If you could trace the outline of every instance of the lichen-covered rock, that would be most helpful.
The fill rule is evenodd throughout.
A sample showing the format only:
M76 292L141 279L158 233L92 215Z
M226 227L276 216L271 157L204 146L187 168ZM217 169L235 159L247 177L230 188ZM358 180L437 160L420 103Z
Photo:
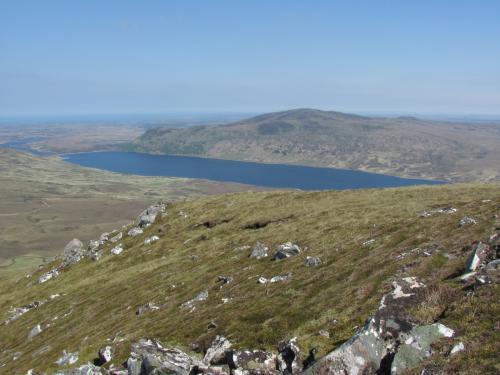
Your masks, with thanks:
M122 253L124 249L123 250L123 245L121 244L117 245L116 247L112 248L110 252L115 255L118 255Z
M473 225L477 223L476 219L475 219L471 217L465 216L459 222L459 227L461 227L469 225Z
M144 228L154 223L158 214L165 212L166 208L165 204L164 204L160 202L149 207L141 213L138 217L136 221L138 226L142 228Z
M108 373L103 370L103 369L90 363L89 363L74 369L64 370L60 370L55 373L55 375L103 375Z
M86 249L81 241L75 238L66 245L62 255L63 261L63 266L69 266L78 262L85 257L86 253Z
M114 351L113 347L109 345L105 345L99 349L98 355L99 357L99 364L102 365L112 360L114 355Z
M194 366L204 367L203 363L191 357L182 351L176 348L164 348L158 341L152 340L140 340L139 342L132 345L131 354L127 361L127 367L129 375L141 375L168 374L189 375Z
M204 357L204 362L211 365L218 365L225 364L226 360L225 351L231 349L231 343L225 337L221 336L216 336L210 347L208 348Z
M297 344L297 338L295 337L287 341L283 341L278 344L278 350L279 354L277 357L277 366L281 373L285 375L290 374L294 374L302 371L303 367L302 361L300 357L300 350Z
M261 259L268 256L268 254L269 248L260 242L257 242L252 251L250 255L250 258Z
M477 270L481 263L485 261L488 255L489 251L489 245L482 242L480 242L473 244L471 255L467 261L466 268L466 272L472 272Z
M34 337L41 333L42 331L41 325L39 324L38 324L32 328L29 332L28 335L28 339L30 340Z
M199 302L204 301L208 299L208 291L204 291L202 292L201 292L192 299L186 302L181 305L181 308L191 309L192 312L195 308L195 305Z
M46 302L44 301L35 301L20 307L16 308L12 307L7 313L8 317L6 321L5 320L5 324L7 324L17 319L29 311L38 307L44 304Z
M150 237L149 237L144 240L144 244L147 245L151 244L159 240L160 238L158 236L154 235Z
M61 366L65 366L72 365L78 361L78 357L79 353L77 352L68 352L64 349L63 354L60 358L59 357L55 363Z
M422 326L416 325L412 322L411 309L423 300L425 285L419 282L414 278L406 277L393 283L393 291L383 296L379 307L374 315L358 333L342 345L319 360L304 373L311 374L328 374L332 375L389 373L396 374L404 372L407 368L416 364L423 359L431 355L430 345L440 338L453 336L454 331L439 323Z
M229 349L225 353L227 363L233 374L247 375L254 374L269 375L278 373L276 369L277 355L261 350L233 350Z
M307 256L305 261L305 265L308 266L318 266L322 264L322 262L320 258L319 257L315 257Z
M280 260L288 258L297 255L301 252L301 248L297 245L292 243L293 242L289 242L282 244L277 247L277 251L273 256L273 260Z
M128 234L128 236L134 237L139 235L143 233L143 229L138 227L134 227L129 230L127 234Z
M57 269L53 269L53 270L47 272L43 274L38 278L37 283L40 284L44 283L50 280L59 276L59 272Z
M151 312L156 311L160 309L157 305L152 302L149 302L139 307L136 313L136 315L142 315L148 312Z
M115 243L121 240L123 236L122 232L119 232L119 233L109 239L109 240L111 243Z

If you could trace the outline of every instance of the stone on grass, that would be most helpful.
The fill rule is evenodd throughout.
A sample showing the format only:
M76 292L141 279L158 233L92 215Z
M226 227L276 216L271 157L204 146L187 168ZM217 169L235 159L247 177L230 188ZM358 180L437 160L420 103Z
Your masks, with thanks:
M98 353L99 357L99 361L100 365L102 365L112 360L114 355L114 350L112 346L108 345L107 345L100 348Z
M134 227L129 230L127 234L128 234L128 236L134 237L139 235L143 233L143 229L142 229L138 227Z
M68 352L65 350L63 350L63 354L55 363L61 366L66 366L71 365L77 362L79 353L77 352Z
M208 348L204 357L204 362L211 365L220 365L225 363L226 359L225 352L231 348L231 343L225 337L221 336L216 336L210 347Z
M56 269L54 269L50 271L43 274L38 278L37 283L40 284L44 283L50 280L59 276L59 271Z
M297 255L301 252L301 248L297 245L292 243L293 242L287 242L283 244L282 244L277 247L277 251L273 256L273 260L280 260L288 258Z
M252 251L250 255L250 258L261 259L268 256L268 251L269 251L268 247L261 243L262 242L257 242Z
M459 222L459 227L467 226L468 225L472 225L477 223L476 219L475 219L471 217L465 216Z
M192 299L186 302L181 305L181 308L191 309L192 312L195 308L195 305L199 302L204 301L208 299L208 291L204 291L202 292L201 292Z
M318 266L322 264L322 262L320 258L319 257L315 257L307 256L305 261L305 265L308 266Z
M450 352L450 355L453 355L457 353L465 350L465 344L464 346L463 342L459 342L458 344L454 345Z
M157 241L160 239L158 236L154 235L153 236L146 238L144 242L145 245L148 245Z
M156 311L160 309L157 305L152 302L149 302L139 307L136 313L136 315L142 315L148 312Z
M472 272L477 270L481 263L485 261L489 251L489 245L479 242L472 245L472 251L466 264L466 272Z
M118 255L123 252L123 246L124 245L120 244L119 245L111 249L111 253L115 255Z
M63 266L69 266L78 262L85 257L86 253L86 249L81 241L75 238L66 245L62 255L63 259Z
M42 331L41 325L39 324L38 324L32 328L29 332L28 335L28 339L30 340L34 337L41 333Z

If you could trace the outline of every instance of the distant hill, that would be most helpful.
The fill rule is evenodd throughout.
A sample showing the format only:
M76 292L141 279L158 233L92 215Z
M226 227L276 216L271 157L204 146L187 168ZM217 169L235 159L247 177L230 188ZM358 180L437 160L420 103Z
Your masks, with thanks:
M149 130L131 144L127 145L126 149L140 152L187 155L262 162L298 164L363 170L407 177L432 178L454 181L500 181L500 124L474 124L424 120L411 117L388 118L368 117L329 111L310 109L296 109L262 115L227 125L209 126L197 126L183 129L157 128Z

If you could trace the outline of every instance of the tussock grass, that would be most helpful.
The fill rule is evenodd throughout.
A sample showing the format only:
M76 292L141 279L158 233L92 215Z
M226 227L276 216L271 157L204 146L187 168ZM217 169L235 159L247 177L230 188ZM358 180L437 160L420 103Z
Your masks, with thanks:
M226 335L237 347L274 349L279 340L296 336L304 353L315 345L323 355L350 337L374 311L395 277L416 275L429 286L427 302L415 311L415 319L421 322L433 321L446 308L442 321L464 336L476 358L484 359L486 368L492 368L492 354L498 334L492 331L492 325L498 316L498 287L485 287L483 294L469 301L454 280L444 280L464 263L468 254L462 251L464 245L491 235L500 202L500 187L496 185L448 185L442 186L354 191L237 193L175 202L169 205L167 214L141 236L123 239L124 252L117 256L110 255L108 245L100 262L85 260L63 272L60 277L41 285L35 285L36 278L58 263L48 264L32 276L0 283L0 317L5 317L10 306L19 306L60 292L63 296L27 313L11 324L0 326L0 364L5 363L5 372L23 374L30 368L46 371L55 370L54 362L63 350L80 351L80 362L93 361L99 347L118 337L124 340L114 344L117 350L116 365L126 359L131 343L140 338L154 337L188 351L190 343L197 341L207 346L216 334ZM272 252L280 242L292 241L307 249L298 256L277 262L268 259L249 259L250 250L235 250L244 245L254 246L257 241L265 243ZM402 259L395 259L400 253L430 243L439 243L439 251L429 257L411 255ZM456 214L419 218L418 212L449 204L459 209ZM179 307L205 289L209 294L208 300L197 304L193 313ZM291 280L262 286L256 282L259 276L270 277L292 273ZM161 306L159 311L137 316L136 309L149 301ZM450 362L459 369L474 366L473 357L463 356ZM458 220L465 215L476 217L479 224L462 228L457 227ZM50 326L32 340L27 340L28 331L38 323ZM317 267L305 267L305 256L319 256L324 263ZM216 281L219 274L234 277L233 283L221 287ZM157 233L161 240L149 246L142 245L144 238ZM268 222L264 227L249 230L248 223ZM12 354L18 351L24 353L16 362L11 362ZM48 344L48 351L39 355L32 354ZM328 330L330 338L319 336L319 330ZM372 246L362 246L363 241L374 238ZM218 325L215 329L208 328L212 320ZM222 298L230 298L229 303L223 303ZM208 227L197 223L214 223Z

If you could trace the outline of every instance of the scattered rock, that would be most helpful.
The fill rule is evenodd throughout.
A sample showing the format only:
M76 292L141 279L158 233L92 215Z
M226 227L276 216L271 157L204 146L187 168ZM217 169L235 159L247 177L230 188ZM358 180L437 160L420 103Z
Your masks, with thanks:
M225 364L226 360L225 351L231 349L231 343L225 337L221 336L216 336L210 347L208 348L206 353L204 357L204 362L211 365L218 365Z
M469 225L472 225L477 224L477 220L471 217L465 216L459 222L458 226L461 227Z
M222 285L228 284L232 282L233 282L233 278L229 276L218 276L217 278L217 282L224 284Z
M158 236L154 235L153 236L146 238L144 242L145 245L148 245L157 241L160 239Z
M61 366L66 366L71 365L77 362L79 353L77 352L66 352L66 350L64 350L62 355L55 363Z
M320 258L319 257L315 257L307 256L305 261L305 265L308 266L318 266L322 264L322 262Z
M28 339L30 340L34 337L42 332L42 329L40 324L38 324L32 328L28 334Z
M278 344L278 350L279 354L277 358L277 367L284 375L296 373L301 372L303 368L302 362L300 358L300 350L297 344L297 338L295 337L287 341L283 341Z
M138 227L135 227L131 229L127 232L128 236L134 237L139 235L143 233L143 229Z
M156 204L149 207L140 214L136 220L137 224L140 228L144 228L154 223L158 214L165 212L166 208L166 205L160 202Z
M258 260L268 256L268 254L269 248L260 242L257 242L252 251L250 255L250 258L254 258Z
M11 308L8 312L8 317L6 321L5 320L5 324L7 324L17 319L29 311L38 307L44 304L46 302L44 301L35 301L33 302L28 304L21 307L15 308Z
M261 284L265 284L269 282L269 280L267 278L263 277L259 277L257 281L257 282Z
M63 266L69 266L78 262L85 257L86 253L86 249L84 247L83 243L79 240L75 238L66 245L62 255L63 259Z
M490 262L486 265L486 270L496 270L500 269L500 259L497 259Z
M199 302L204 301L208 299L208 291L204 291L202 292L201 292L194 298L186 302L181 305L181 308L184 308L191 309L192 312L195 308L195 305Z
M288 258L297 255L301 252L301 248L297 245L292 243L293 242L289 242L282 244L277 247L277 251L273 256L273 260L280 260Z
M156 311L160 309L157 305L152 302L148 302L147 304L140 306L136 312L137 313L135 314L140 316L148 312Z
M115 255L118 255L123 252L124 248L123 250L123 246L124 245L120 244L119 245L111 249L111 253Z
M450 352L450 355L453 355L457 353L465 350L465 344L464 346L463 342L459 342L458 344L454 345Z
M375 239L370 239L368 240L363 242L362 245L362 246L367 247L373 245L375 241Z
M466 272L472 272L478 269L479 265L484 262L487 256L489 251L489 247L486 243L479 242L472 245L472 253L467 261L466 268Z
M89 256L91 260L95 261L99 261L101 258L103 254L103 252L101 251L92 251Z
M291 278L291 273L287 273L289 274L283 275L275 276L270 279L269 282L270 283L274 283L278 282L285 281Z
M161 374L168 374L189 375L194 366L204 367L203 363L192 358L182 351L176 348L164 348L158 341L152 340L141 340L137 343L132 344L131 354L127 361L128 375Z
M40 284L44 283L50 280L59 276L59 271L56 269L54 269L41 275L38 279L37 283Z
M453 336L454 331L439 323L421 326L414 324L409 317L411 309L423 301L425 285L419 282L412 276L393 282L393 291L383 296L378 309L373 316L360 331L349 340L319 360L304 373L309 374L360 374L364 373L399 374L431 355L431 344L440 338Z
M78 368L66 370L60 370L55 373L55 375L103 375L108 373L103 371L101 368L90 363L83 365L78 367ZM114 371L112 375L115 375Z
M111 243L115 243L121 240L123 236L122 232L119 232L118 234L113 237L109 240Z
M435 214L450 214L454 213L458 211L457 209L451 206L448 206L435 210L424 211L418 215L421 217L429 217Z
M232 350L230 349L225 352L226 358L226 362L231 370L236 375L259 374L263 375L268 374L276 374L276 363L277 357L275 354L260 350Z
M321 330L317 333L321 336L328 338L330 337L330 333L326 330Z
M114 355L114 350L112 346L108 345L107 345L100 348L98 353L99 357L99 364L102 365L112 360Z

